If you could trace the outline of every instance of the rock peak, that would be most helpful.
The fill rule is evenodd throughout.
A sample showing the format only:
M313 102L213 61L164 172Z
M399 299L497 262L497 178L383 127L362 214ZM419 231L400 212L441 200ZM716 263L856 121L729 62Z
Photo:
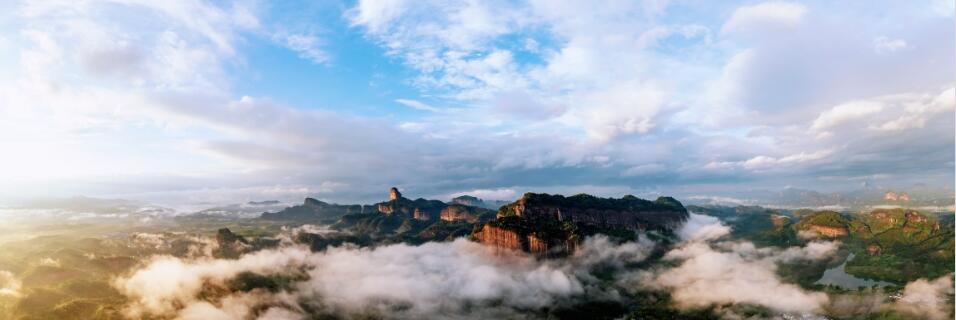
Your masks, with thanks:
M398 189L394 187L391 187L389 193L389 199L392 200L396 200L401 198L402 196Z

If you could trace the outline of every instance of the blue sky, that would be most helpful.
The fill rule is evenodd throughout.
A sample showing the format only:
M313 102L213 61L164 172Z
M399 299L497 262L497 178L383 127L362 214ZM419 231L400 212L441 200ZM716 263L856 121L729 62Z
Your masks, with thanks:
M1 200L79 195L133 198L165 203L229 202L268 199L294 200L308 195L339 202L374 201L392 184L410 195L443 198L465 193L508 200L528 191L613 195L744 196L751 191L796 187L830 191L872 187L903 190L917 183L952 189L954 178L953 4L949 1L901 2L753 1L731 2L693 1L325 1L321 2L92 0L5 2L0 7L0 81L0 188Z

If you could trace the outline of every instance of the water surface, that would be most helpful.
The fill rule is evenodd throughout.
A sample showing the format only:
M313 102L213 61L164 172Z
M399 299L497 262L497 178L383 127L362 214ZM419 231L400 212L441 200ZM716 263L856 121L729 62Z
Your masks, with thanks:
M857 289L863 287L870 287L874 285L883 286L893 285L893 283L882 281L859 278L845 272L845 267L848 262L855 258L855 253L850 253L846 260L843 263L836 267L825 270L823 276L814 284L832 285L847 289Z

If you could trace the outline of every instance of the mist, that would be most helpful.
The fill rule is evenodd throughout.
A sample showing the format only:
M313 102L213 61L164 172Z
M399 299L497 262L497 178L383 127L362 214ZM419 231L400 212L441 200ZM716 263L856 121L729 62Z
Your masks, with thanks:
M462 238L449 242L432 242L420 245L395 244L372 247L360 247L348 244L316 252L290 241L292 234L309 230L326 232L326 227L313 226L285 229L282 247L245 254L236 260L216 259L204 254L186 257L156 256L135 271L114 281L114 286L132 301L123 311L130 317L176 317L184 319L239 318L268 319L300 319L311 313L342 316L377 315L393 318L481 318L526 315L556 305L573 305L590 301L621 301L622 294L642 290L660 290L670 293L678 309L691 309L717 305L760 305L782 313L808 315L819 314L833 302L826 293L809 291L780 279L776 272L778 263L822 259L832 256L841 244L835 241L813 241L806 245L786 248L756 247L752 242L723 240L732 230L714 217L692 214L690 220L678 231L679 241L669 248L661 259L672 262L652 269L630 269L629 265L643 261L656 249L666 248L642 235L635 241L617 243L604 236L589 237L574 255L560 259L541 259L518 252L496 250ZM247 273L289 280L287 285L269 289L236 290L236 279ZM927 304L927 292L939 284L917 282L906 288L911 300ZM598 279L597 270L612 273L613 281L609 285ZM905 309L910 303L895 307Z

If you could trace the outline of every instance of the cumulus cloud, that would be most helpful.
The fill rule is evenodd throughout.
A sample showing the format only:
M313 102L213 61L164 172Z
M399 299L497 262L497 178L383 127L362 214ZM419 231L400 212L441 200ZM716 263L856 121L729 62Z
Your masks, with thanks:
M678 231L678 235L685 241L704 241L715 240L726 235L730 234L731 228L721 223L718 218L706 215L691 213L690 217Z

